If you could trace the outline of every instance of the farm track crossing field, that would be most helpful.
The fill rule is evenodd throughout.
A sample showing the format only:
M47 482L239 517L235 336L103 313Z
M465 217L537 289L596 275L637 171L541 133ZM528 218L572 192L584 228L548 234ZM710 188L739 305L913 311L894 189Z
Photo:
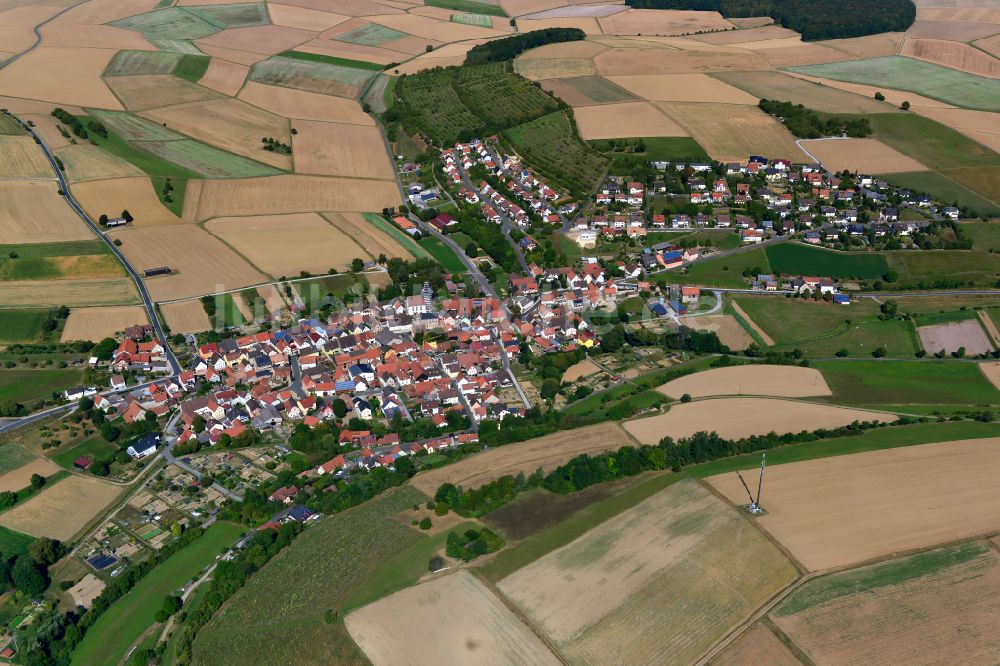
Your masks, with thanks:
M725 104L670 102L662 102L657 106L683 127L713 158L721 161L746 159L747 155L755 154L779 156L796 161L805 157L795 144L792 135L783 125L754 106Z
M793 565L746 520L695 482L687 480L675 484L596 527L569 544L550 553L501 580L498 587L560 647L572 663L599 664L619 660L623 663L689 663L774 594L797 576Z
M804 74L849 82L906 90L965 108L993 111L1000 111L1000 80L983 77L902 56L887 57L794 67L789 69Z
M7 243L35 243L94 239L93 234L58 194L55 180L18 180L0 182L0 237Z
M122 488L102 481L77 475L72 475L37 494L22 504L18 504L0 515L0 526L35 536L43 536L68 541L92 519L103 511L121 492Z
M768 513L757 520L809 570L819 570L863 562L878 557L994 531L1000 520L1000 503L989 488L1000 466L1000 438L992 438L927 444L886 451L874 451L826 459L768 466L767 493L761 501ZM737 505L745 501L745 492L734 472L711 477L709 482Z
M561 663L540 639L486 587L466 571L459 571L401 591L352 613L345 618L347 629L375 666L389 666L410 661L416 653L427 663L468 663L469 659L484 664L556 665ZM406 633L396 632L387 640L384 634L384 617L411 617Z
M786 101L801 105L816 111L831 113L884 113L892 110L891 105L831 87L809 82L776 71L748 71L746 72L718 72L710 75L714 78L746 91L758 98Z
M283 175L266 178L252 178L236 180L208 180L203 183L196 217L201 220L222 216L243 216L315 211L367 211L396 206L400 203L399 189L394 181L327 177L300 175Z
M633 440L615 423L608 422L587 427L553 433L542 437L497 448L451 465L419 474L413 478L413 485L428 495L433 495L441 484L448 482L468 489L479 487L490 481L505 475L515 476L520 472L530 475L540 467L549 471L578 455L585 454L592 455L634 444Z
M53 173L52 169L42 152L31 137L24 135L18 136L0 135L0 178L41 178L52 177Z
M606 172L609 163L606 159L577 137L565 112L556 112L505 131L504 135L522 157L557 189L565 188L578 195L589 192Z
M771 268L777 273L789 275L820 275L837 278L846 278L850 277L866 279L880 278L889 268L884 255L875 254L846 253L811 247L800 243L780 243L768 247L766 251Z
M322 63L276 56L258 63L251 68L250 79L259 83L282 86L305 91L354 99L358 96L364 86L375 74L369 70L357 69Z
M68 317L61 336L61 341L84 340L99 342L105 338L114 336L129 326L149 324L148 317L144 307L140 306L122 306L116 307L72 308Z
M757 364L707 370L676 379L657 388L660 393L676 399L685 394L697 397L728 395L751 395L785 397L799 397L831 395L831 391L818 370L796 366L758 365Z
M966 664L992 664L1000 650L991 622L1000 610L997 592L1000 587L1000 556L988 542L976 541L886 561L858 569L831 574L809 581L770 613L770 618L814 663L843 664L872 660L882 663L921 663L961 661Z

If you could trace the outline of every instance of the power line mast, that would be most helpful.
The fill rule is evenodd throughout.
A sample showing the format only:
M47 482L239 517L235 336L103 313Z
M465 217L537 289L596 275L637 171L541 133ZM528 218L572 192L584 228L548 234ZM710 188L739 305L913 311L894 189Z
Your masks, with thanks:
M763 453L759 473L758 486L756 496L751 492L747 484L738 470L737 475L748 495L749 501L745 508L753 515L758 515L763 512L760 503L761 492L766 463L766 453Z

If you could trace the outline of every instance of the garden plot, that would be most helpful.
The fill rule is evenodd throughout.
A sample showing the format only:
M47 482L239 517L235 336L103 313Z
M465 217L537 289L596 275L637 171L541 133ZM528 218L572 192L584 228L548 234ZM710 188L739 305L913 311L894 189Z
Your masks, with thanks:
M684 376L658 387L657 391L676 400L685 394L695 397L730 395L750 395L784 397L828 396L832 394L822 374L817 369L792 366L754 364L712 369Z
M91 217L96 220L106 214L109 218L118 217L123 210L128 210L134 219L132 225L142 227L177 224L181 221L159 201L148 176L133 177L79 182L72 185L71 190L74 196Z
M624 134L637 137L682 136L689 136L689 131L663 113L650 102L631 102L578 108L573 111L580 136L585 140L619 138Z
M744 90L758 98L786 101L802 105L812 110L830 113L883 113L896 110L893 106L874 99L820 84L807 82L803 80L783 73L771 71L753 71L751 72L721 72L713 74L712 77Z
M404 663L470 663L485 664L559 665L560 661L536 635L487 588L468 572L460 571L401 591L347 615L345 623L352 637L375 666L388 666ZM400 625L400 630L386 633L384 620L388 617L406 617L411 619ZM416 662L413 655L420 655Z
M499 590L510 599L551 638L573 664L623 663L690 663L796 577L796 569L751 523L694 481L684 480L596 527L570 543L499 581Z
M995 630L995 619L1000 610L1000 556L989 542L975 541L878 563L870 566L832 574L808 581L771 612L769 617L814 664L882 663L939 663L994 664L1000 649Z
M265 85L248 80L238 97L242 100L281 116L294 119L325 121L359 125L374 126L374 122L368 114L364 113L359 103L355 101L321 94L281 87Z
M159 307L166 324L170 328L171 332L184 334L204 332L212 329L212 324L207 315L200 300L196 299L162 304Z
M797 401L760 398L716 398L675 405L667 413L625 422L623 428L643 444L657 444L667 434L675 439L687 437L699 432L713 431L723 438L734 439L771 433L783 434L843 427L857 421L872 421L891 422L899 418L893 414Z
M735 104L757 104L758 97L751 95L736 87L702 74L676 74L672 75L637 75L608 77L611 81L641 98L651 101L670 101L711 102Z
M305 121L295 121L296 133L292 139L296 173L390 179L395 177L394 167L386 151L381 131L375 127Z
M0 89L7 96L72 105L86 106L109 109L122 109L121 105L100 76L117 50L111 49L49 47L40 46L0 70Z
M263 271L273 276L292 275L302 270L322 274L333 268L345 270L354 258L366 255L366 251L315 213L301 213L286 215L220 218L209 221L205 226L208 231L221 238Z
M262 215L311 211L356 211L377 210L398 205L401 197L395 181L339 178L299 175L283 175L266 178L250 178L235 180L208 180L203 183L197 213L197 220L204 220L212 217Z
M88 240L94 237L91 231L72 210L58 193L58 186L54 180L13 180L0 182L0 237L7 243L38 243L77 240Z
M61 336L61 341L68 341L87 340L95 343L109 337L114 338L116 334L121 332L130 326L150 324L144 306L110 306L108 307L78 308L71 309Z
M70 145L54 150L54 154L60 159L65 167L65 176L70 183L77 183L82 181L143 176L144 174L139 168L92 145L79 143L74 145Z
M585 359L568 368L565 372L561 380L564 383L571 383L602 371L601 369L589 359Z
M813 571L856 564L895 553L927 547L997 530L1000 520L1000 499L994 491L996 475L1000 472L1000 439L991 438L938 443L868 452L823 459L770 466L761 503L768 513L756 519L800 562ZM746 503L746 493L735 473L728 473L709 478L711 485L737 505Z
M13 530L38 537L48 537L68 542L94 518L102 513L122 491L121 487L91 478L75 475L70 476L48 487L25 502L18 504L0 515L0 525Z
M800 145L819 160L826 169L837 173L847 170L854 172L873 173L881 174L903 172L926 171L927 167L916 160L901 153L876 139L866 138L851 138L847 139L828 139L802 140Z
M772 158L780 158L801 161L805 156L794 143L794 139L788 130L776 120L755 106L705 103L661 102L657 106L679 124L714 159L721 161L742 161L749 155L766 155Z
M357 69L324 63L299 60L277 56L253 65L250 74L250 79L261 83L280 86L328 95L344 97L353 99L357 97L364 86L374 75L373 71Z
M53 176L53 171L42 151L35 143L33 139L26 135L0 135L0 178L44 178Z
M967 355L972 356L992 352L994 348L977 318L964 321L917 327L917 331L923 348L928 354L935 354L940 352L951 353L963 348Z

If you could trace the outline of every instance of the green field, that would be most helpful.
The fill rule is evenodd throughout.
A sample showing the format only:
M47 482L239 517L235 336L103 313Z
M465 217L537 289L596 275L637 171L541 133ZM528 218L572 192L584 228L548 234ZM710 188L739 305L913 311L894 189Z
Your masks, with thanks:
M264 653L270 663L332 663L359 666L368 662L350 638L343 624L343 610L348 600L362 601L371 589L392 589L400 582L405 584L419 563L426 571L427 560L406 563L400 571L388 570L381 565L412 546L423 555L423 549L414 545L430 539L392 517L427 499L409 485L385 493L351 510L325 517L307 530L268 563L228 600L212 621L201 630L193 645L194 663L209 665L258 662ZM323 618L328 609L337 613L332 624L327 624Z
M182 56L176 53L153 51L146 51L124 50L116 53L109 63L104 72L105 76L133 75L144 74L170 74L180 61Z
M17 444L12 443L0 447L0 475L5 474L26 464L36 459L36 456Z
M161 50L175 53L197 55L203 55L201 51L189 40L157 38L152 38L147 36L146 39L157 48Z
M763 248L755 248L744 252L728 256L708 259L691 264L685 274L675 271L670 271L655 276L655 280L661 284L691 284L729 288L746 288L749 284L742 276L743 270L752 270L756 273L768 273L772 272L767 256Z
M466 269L460 258L456 256L452 249L436 238L431 236L427 236L419 241L419 245L432 255L448 272L456 274L464 273Z
M940 278L967 280L982 286L993 287L1000 272L1000 255L981 251L943 250L930 250L928 251L906 251L886 253L890 267L899 273L901 284L914 284Z
M12 310L0 309L0 343L37 342L46 336L43 327L49 316L49 309L20 309Z
M234 542L243 531L243 527L230 523L220 522L211 526L202 537L178 551L142 579L123 597L108 609L88 631L73 653L72 664L88 665L105 664L112 666L122 659L133 642L154 623L154 616L161 606L165 597L172 593L215 561L215 557Z
M552 187L558 190L568 190L575 197L587 196L605 175L609 165L607 159L580 139L566 112L559 111L504 131L504 137L509 140L519 154L547 180Z
M219 31L220 27L216 26L193 13L177 7L169 7L129 17L110 23L112 26L140 32L148 38L176 40L191 40L209 36Z
M976 310L956 310L954 311L937 312L920 314L915 316L915 325L919 327L947 323L969 320L978 318Z
M81 383L83 378L83 368L64 368L28 369L16 368L14 369L0 369L0 402L5 401L23 402L48 397L54 392L59 392L65 389Z
M124 270L101 240L71 242L7 245L0 245L0 281L33 280L50 280L68 278L112 277L124 275ZM66 266L60 260L66 257L79 258L74 262ZM11 253L17 256L11 259Z
M492 20L489 15L474 13L462 13L460 14L452 14L449 19L451 22L487 28L492 28Z
M280 170L244 157L232 154L192 139L181 138L176 140L164 141L148 141L137 143L138 148L180 167L185 170L189 170L207 178L246 178L280 174Z
M370 70L294 58L275 56L253 65L250 74L250 79L261 83L286 87L324 94L352 98L357 98L361 91L375 73Z
M100 460L111 462L119 450L119 446L107 442L99 436L94 436L60 453L50 456L53 461L65 468L73 470L73 461L82 456L88 456L96 461Z
M189 12L220 29L249 27L269 24L270 23L264 3L238 3L234 4L228 4L184 7L184 11Z
M960 404L974 406L1000 404L1000 393L985 377L976 363L943 360L907 361L821 361L813 364L824 376L833 393L833 402L849 404Z
M454 10L459 11L503 17L507 15L498 4L492 4L485 2L479 2L475 0L425 0L425 5L428 6Z
M345 67L381 71L386 68L382 64L359 60L356 60L314 53L290 50L278 54L278 56L306 61L325 63Z
M211 59L208 56L188 55L183 55L177 67L174 71L174 75L196 84L204 75L207 70Z
M24 133L24 131L18 123L12 118L4 114L0 113L0 135L20 135Z
M709 161L709 156L699 144L691 137L643 137L641 138L629 138L598 140L593 140L589 142L596 149L610 157L623 157L640 158L645 160L668 161ZM635 151L641 141L646 150L640 151Z
M34 541L35 537L18 532L5 527L0 526L0 552L6 556L17 555L21 555L27 553L29 544Z
M960 224L960 228L964 236L965 236L973 241L973 250L989 251L991 250L1000 251L1000 222L969 222Z
M216 296L216 313L215 317L221 326L229 328L243 325L247 322L234 301L234 295L229 293Z
M334 37L335 40L355 44L369 46L379 46L386 42L407 37L410 35L375 23L367 23L366 25L346 33Z
M800 275L868 279L879 278L888 271L888 265L883 255L839 252L810 246L798 243L781 243L767 247L766 252L771 268L774 272L785 275Z
M950 205L956 204L961 208L967 208L979 215L1000 215L1000 206L987 199L959 183L952 180L941 173L933 171L921 171L919 172L903 172L877 175L898 187L907 188L915 192L927 194ZM955 173L954 169L948 172Z
M882 57L787 68L811 76L909 91L961 107L986 111L1000 111L1000 81L901 56Z
M800 349L810 357L831 357L841 349L847 349L851 356L867 357L878 347L884 347L890 356L911 356L920 348L912 322L899 320L878 320L879 305L871 299L857 299L848 307L828 302L786 298L782 296L754 297L741 297L734 299L753 321L774 340L778 349Z

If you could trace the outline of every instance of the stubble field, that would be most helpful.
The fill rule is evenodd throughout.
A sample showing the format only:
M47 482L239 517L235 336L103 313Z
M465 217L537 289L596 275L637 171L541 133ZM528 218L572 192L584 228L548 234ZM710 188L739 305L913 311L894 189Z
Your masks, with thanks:
M927 167L918 161L899 152L876 139L864 138L827 140L823 139L802 141L802 146L819 159L823 166L832 171L839 172L846 170L867 173L888 173L926 171Z
M71 188L74 197L93 219L97 220L103 213L112 218L120 215L122 211L127 209L135 220L131 224L136 227L149 227L178 224L180 220L161 203L148 176L141 176L95 180L73 184Z
M0 182L0 237L7 243L32 243L83 240L93 239L93 234L57 192L58 186L54 180L18 180Z
M395 175L394 168L384 147L380 129L374 127L307 121L295 121L297 133L292 140L296 173L336 176L351 176L363 178L392 179Z
M814 571L864 562L878 557L994 531L1000 526L1000 500L993 491L994 480L1000 467L1000 440L994 438L928 444L768 467L762 504L768 513L756 519L806 567ZM745 492L734 472L709 478L711 484L734 503L745 504Z
M799 397L832 395L820 371L813 368L777 365L744 365L712 369L685 376L658 387L657 391L676 399L685 394L697 397L728 395L755 395L781 397Z
M126 161L111 155L94 146L79 144L58 148L53 152L65 165L65 176L70 183L76 183L89 180L96 180L135 177L140 177L145 174L137 167Z
M795 144L791 133L773 118L764 113L754 106L721 104L672 102L660 104L660 108L687 130L692 137L715 159L722 161L744 161L750 155L765 155L771 158L782 158L801 162L805 157Z
M22 504L17 505L0 515L0 525L19 532L39 537L43 536L68 541L85 525L104 510L122 491L120 487L101 481L73 474L45 489Z
M162 304L159 307L165 321L173 333L179 333L183 334L204 332L213 328L212 323L209 319L200 300L196 299Z
M24 465L0 475L0 492L16 492L28 487L31 482L31 478L35 473L47 478L63 469L46 458L36 458Z
M582 107L574 110L574 116L581 137L586 140L606 139L623 137L623 131L629 136L654 137L667 136L690 136L686 129L648 102L628 102L626 103Z
M0 135L0 178L44 178L53 176L53 172L51 167L40 149L29 136Z
M113 337L128 326L148 324L148 317L144 307L139 306L106 307L82 308L72 308L66 322L61 337L61 341L86 340L98 342L108 337Z
M316 93L275 86L266 85L252 81L247 81L238 98L271 112L285 117L297 119L336 122L372 126L374 122L362 109L359 103L354 100L328 96Z

